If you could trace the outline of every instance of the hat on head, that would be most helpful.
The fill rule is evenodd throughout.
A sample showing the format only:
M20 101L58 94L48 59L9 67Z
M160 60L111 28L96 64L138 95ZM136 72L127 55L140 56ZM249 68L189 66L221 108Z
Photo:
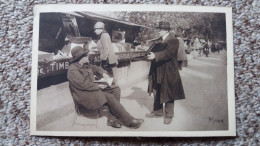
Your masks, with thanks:
M173 28L170 27L170 22L160 21L159 24L160 25L155 27L155 28L168 30Z
M99 21L95 23L97 24L94 25L94 29L104 29L105 28L105 24L102 22Z
M75 46L77 47L72 48L71 53L73 58L69 61L72 62L74 62L75 61L82 56L87 54L89 51L90 50L86 50L84 49L80 46Z

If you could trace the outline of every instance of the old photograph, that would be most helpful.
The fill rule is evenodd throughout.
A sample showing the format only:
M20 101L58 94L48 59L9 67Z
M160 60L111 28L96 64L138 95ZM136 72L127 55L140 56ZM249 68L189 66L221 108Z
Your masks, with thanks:
M32 74L30 135L63 136L136 136L159 137L229 136L235 136L235 109L232 23L232 9L221 7L175 6L165 5L37 5L34 10Z

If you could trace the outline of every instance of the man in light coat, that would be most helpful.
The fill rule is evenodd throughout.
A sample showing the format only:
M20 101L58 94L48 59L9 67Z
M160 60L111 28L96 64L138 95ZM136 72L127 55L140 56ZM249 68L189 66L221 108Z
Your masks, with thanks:
M152 112L146 115L147 118L164 117L164 124L170 124L174 115L174 101L176 100L185 99L184 91L178 68L177 57L179 42L177 38L175 38L174 34L168 32L171 28L169 22L159 22L159 27L160 31L159 34L162 38L162 43L161 47L165 48L157 52L153 52L153 49L147 57L147 59L152 61L150 70L149 75L149 80L148 91L151 95L152 92L154 96L154 107ZM165 104L165 113L163 113L163 104Z
M98 34L97 49L99 50L100 54L101 66L104 68L111 68L112 70L114 79L116 84L117 84L118 80L117 79L117 69L118 59L113 49L110 36L109 35L105 29L105 25L104 23L99 21L94 26L95 32L97 36Z

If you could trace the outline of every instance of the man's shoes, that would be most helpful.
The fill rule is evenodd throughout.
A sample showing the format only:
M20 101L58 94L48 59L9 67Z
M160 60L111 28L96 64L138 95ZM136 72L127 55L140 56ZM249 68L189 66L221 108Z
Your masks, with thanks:
M112 127L115 128L121 128L122 126L122 124L116 119L108 119L107 121L107 125Z
M130 123L128 127L134 129L136 129L140 127L144 121L143 119L133 119L131 123Z
M165 117L164 120L164 124L165 124L169 125L172 121L172 117Z
M145 117L150 118L161 118L163 116L161 115L156 114L152 112L147 114L146 113Z

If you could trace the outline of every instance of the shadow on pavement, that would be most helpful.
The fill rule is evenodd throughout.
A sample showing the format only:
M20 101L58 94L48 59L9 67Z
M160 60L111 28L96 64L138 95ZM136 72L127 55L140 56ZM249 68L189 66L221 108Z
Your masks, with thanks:
M134 91L129 95L124 97L121 97L121 98L129 100L134 100L138 102L136 103L138 103L140 107L145 108L149 110L151 113L153 106L153 98L154 97L150 96L149 95L144 89L137 87L134 87L130 88Z

